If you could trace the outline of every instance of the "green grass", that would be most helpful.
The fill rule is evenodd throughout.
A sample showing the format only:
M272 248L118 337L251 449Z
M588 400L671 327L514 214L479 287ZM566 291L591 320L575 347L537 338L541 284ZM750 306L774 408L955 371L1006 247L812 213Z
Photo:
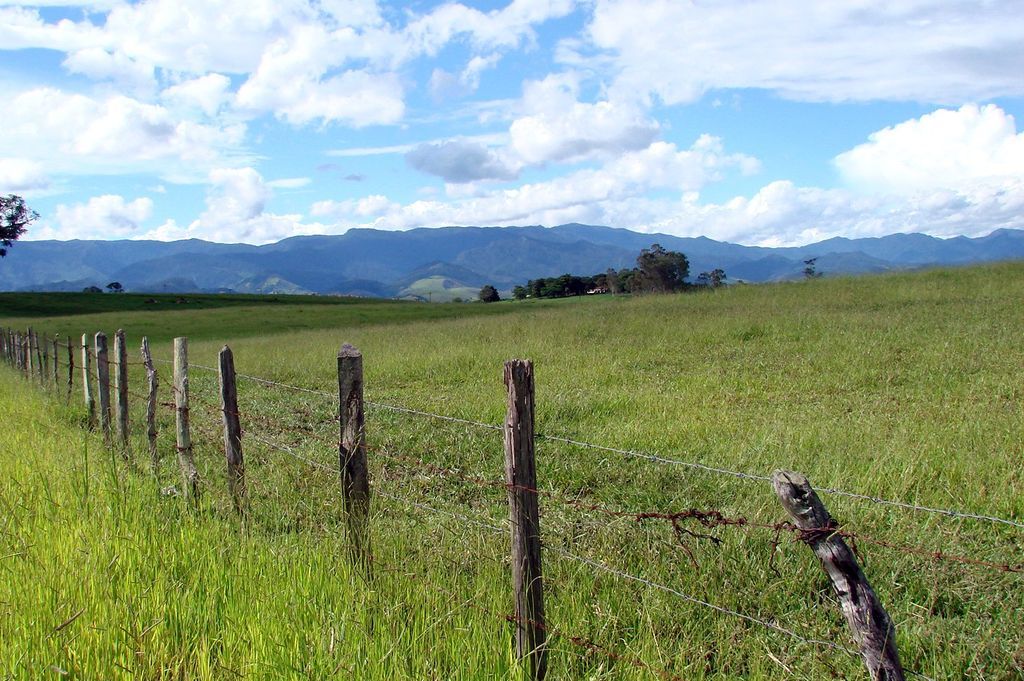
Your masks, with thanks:
M325 315L301 329L313 307L264 305L181 312L116 312L70 317L36 316L36 329L76 334L125 327L133 349L143 333L155 338L158 358L170 358L170 336L189 335L193 362L212 367L221 344L231 343L239 371L331 393L336 390L335 353L343 341L364 351L367 399L496 424L504 417L503 359L528 356L536 365L538 432L754 473L786 467L806 473L813 484L1024 520L1024 315L1024 265L997 266L722 290L703 295L595 298L470 307L474 315L413 319L439 306L409 305L408 317L359 305L317 306ZM496 481L502 477L501 433L370 407L366 418L375 498L372 531L377 579L370 586L349 572L335 475L258 443L267 438L329 468L337 457L333 399L241 381L240 399L253 513L244 531L230 509L218 446L215 375L193 369L193 410L205 499L197 515L155 489L176 483L171 412L161 409L161 462L154 481L140 440L129 468L82 430L79 390L68 408L59 395L45 396L4 368L0 401L10 424L0 457L4 525L0 537L0 671L16 679L56 675L53 665L78 678L354 678L519 678L510 658L507 538L445 515L450 512L495 525L505 520L504 490L444 475L413 460ZM721 545L690 537L682 547L669 526L581 511L564 499L629 511L704 508L772 523L785 517L769 486L542 440L537 451L545 543L814 638L852 645L827 581L807 548L759 530L716 529ZM660 679L636 661L684 679L789 678L867 678L860 661L600 572L548 550L544 560L550 626L592 640L619 657L589 652L562 636L552 638L551 679ZM904 664L935 679L1020 679L1024 673L1024 575L945 562L862 542L866 571L897 624ZM1024 535L1019 529L917 513L824 494L825 503L846 527L869 537L997 562L1022 563ZM0 325L23 327L28 317L2 317ZM132 366L133 390L141 391L140 367ZM433 514L402 499L439 508Z

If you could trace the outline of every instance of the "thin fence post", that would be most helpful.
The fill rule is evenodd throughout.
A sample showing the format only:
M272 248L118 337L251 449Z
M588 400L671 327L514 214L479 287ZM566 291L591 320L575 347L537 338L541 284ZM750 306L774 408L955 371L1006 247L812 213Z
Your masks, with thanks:
M33 341L34 335L32 328L30 326L27 331L25 340L26 362L24 369L25 369L26 377L32 378L34 374L34 361L33 357L34 351Z
M354 562L365 569L368 575L372 575L368 526L370 507L370 492L365 437L365 424L363 394L363 365L361 352L346 342L337 355L338 369L340 437L339 442L339 463L341 484Z
M782 504L802 533L801 539L814 551L831 581L840 602L842 611L858 645L872 681L902 681L905 677L898 656L895 627L860 567L855 555L838 532L838 526L805 477L798 473L780 470L772 474L772 485Z
M59 354L59 334L55 334L52 343L52 355L53 359L52 374L52 378L55 391L59 390L59 360L58 362Z
M70 401L73 391L73 379L75 366L74 361L74 355L72 338L70 335L67 340L67 358L68 366L67 389L67 400Z
M151 465L155 475L159 464L159 454L157 446L157 437L158 433L156 425L157 398L158 380L147 337L143 337L141 347L142 360L147 374L147 386L148 390L146 412L147 434Z
M42 349L38 333L33 332L33 337L32 341L35 353L35 357L37 378L42 382L45 378L45 368L43 364L43 358Z
M96 367L98 398L99 423L106 443L110 444L111 427L110 378L107 336L102 332L97 332L94 337L94 347L96 359Z
M44 333L39 341L41 358L40 367L41 371L39 377L41 384L45 385L47 382L50 374L49 349L49 341Z
M91 359L87 335L83 334L81 338L82 378L84 400L86 405L88 417L88 426L90 430L94 430L97 424L96 413L96 404L92 392L90 383L91 363Z
M115 369L115 413L117 425L117 433L120 445L123 449L123 453L127 456L130 438L128 396L128 368L126 343L123 329L118 329L115 333L114 341Z
M174 341L174 392L176 411L176 442L178 458L183 480L183 494L197 505L199 500L198 472L194 462L192 441L190 434L188 351L188 338L178 336Z
M219 353L219 379L224 430L224 447L227 467L228 485L236 511L245 516L247 506L244 465L241 437L242 433L237 400L236 378L232 351L226 344Z
M511 551L513 586L515 599L516 653L524 665L525 678L531 681L543 681L547 668L547 656L539 516L536 476L534 430L534 375L532 362L525 360L510 360L504 364L504 382L507 389L507 413L504 430L505 467L511 525Z

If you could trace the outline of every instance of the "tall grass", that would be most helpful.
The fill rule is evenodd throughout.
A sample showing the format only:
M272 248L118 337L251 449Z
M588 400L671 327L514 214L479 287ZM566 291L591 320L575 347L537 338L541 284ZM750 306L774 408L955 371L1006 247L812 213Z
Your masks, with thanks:
M1024 518L1021 314L1024 266L1007 265L917 274L728 289L711 295L568 300L546 305L508 304L500 316L378 323L350 317L337 328L258 336L261 317L231 316L232 335L192 344L192 361L211 366L222 342L231 342L239 371L329 393L298 393L242 380L240 396L253 514L246 525L233 516L218 451L215 375L193 369L194 417L205 493L200 513L188 513L179 499L157 492L176 483L169 409L161 410L163 460L153 481L137 441L135 471L104 452L94 435L82 433L80 410L36 393L7 370L0 374L11 436L5 440L1 489L7 520L0 543L2 668L16 679L63 672L78 678L236 678L324 677L359 678L518 678L511 656L506 536L460 518L503 527L504 489L465 481L465 476L497 480L503 475L500 432L371 407L367 419L375 500L371 534L378 578L370 585L349 571L335 475L334 354L344 340L364 351L368 400L497 424L504 414L501 361L519 355L535 361L539 432L759 474L781 466L805 472L813 482L923 504ZM564 636L554 636L550 678L659 679L655 670L688 679L864 677L858 660L565 558L562 550L786 628L804 637L851 645L829 587L806 547L758 531L712 530L722 543L674 535L670 526L580 510L566 499L628 511L676 511L695 506L771 523L785 517L767 485L550 441L540 441L538 461L550 625L601 646L596 652ZM874 545L859 546L866 570L897 623L904 662L932 678L1021 678L1024 652L1019 623L1024 611L1022 575L940 561ZM845 526L870 537L993 561L1021 563L1024 533L1015 528L917 513L826 494L825 502ZM192 312L159 333L212 337L210 320ZM128 313L103 322L124 327L133 341L165 321ZM283 444L321 469L260 442ZM51 319L62 328L97 318Z

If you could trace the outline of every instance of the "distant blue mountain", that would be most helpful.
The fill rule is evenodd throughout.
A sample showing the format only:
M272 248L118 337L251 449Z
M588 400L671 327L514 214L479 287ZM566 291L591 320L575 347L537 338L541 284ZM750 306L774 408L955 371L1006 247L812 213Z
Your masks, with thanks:
M917 233L860 239L836 238L797 248L750 247L707 239L640 233L618 228L569 224L556 226L422 228L403 232L355 229L342 235L293 237L270 245L221 244L197 240L170 242L140 241L26 241L17 243L0 263L0 290L75 290L119 280L129 291L177 291L304 292L391 296L420 278L443 277L474 287L486 282L505 289L533 278L572 274L590 274L632 266L640 250L654 243L687 254L693 275L716 268L725 269L730 280L761 282L800 278L806 259L816 257L817 269L827 275L853 274L922 267L1024 258L1024 230L998 230L985 237L940 239Z

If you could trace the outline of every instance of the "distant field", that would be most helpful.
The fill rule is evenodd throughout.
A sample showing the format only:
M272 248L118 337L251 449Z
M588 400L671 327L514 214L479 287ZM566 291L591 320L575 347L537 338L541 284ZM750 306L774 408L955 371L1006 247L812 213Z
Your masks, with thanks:
M239 389L254 518L241 532L226 495L215 398L217 376L196 368L192 377L197 455L205 483L203 510L196 516L154 490L176 482L171 411L160 410L163 457L154 482L139 438L133 468L119 462L83 431L78 384L69 408L0 367L0 404L9 422L0 454L0 497L7 511L0 539L0 673L20 680L62 674L72 678L228 679L232 678L517 679L505 614L511 609L506 537L468 521L501 527L507 515L503 489L467 480L502 478L501 432L389 410L393 405L495 425L504 417L503 360L517 356L535 360L539 433L763 476L780 467L804 472L815 486L1024 521L1024 265L1013 264L884 276L753 286L679 296L613 297L475 305L267 301L263 298L207 309L94 309L74 316L58 306L35 315L21 296L0 296L0 324L75 335L126 328L134 357L141 335L151 335L159 359L170 359L170 337L189 335L193 362L211 367L222 344L231 344L239 371L326 393L290 391L242 380ZM675 535L667 522L639 523L626 512L705 509L768 524L786 518L767 484L560 442L538 443L549 624L567 636L553 636L549 679L867 679L860 660L763 626L771 622L804 638L853 645L828 585L807 547L756 529L686 527L722 541ZM936 679L1019 679L1024 677L1024 575L902 550L911 547L998 564L1024 562L1024 529L821 495L843 527L901 548L863 542L858 547L867 573L896 622L905 666ZM378 579L368 586L348 570L336 482L336 354L343 341L364 351L374 505L372 529ZM762 621L756 624L568 559L558 549ZM162 399L169 400L167 366L161 363ZM141 371L132 366L133 390L141 392ZM588 506L627 514L612 517Z
M7 327L19 328L31 326L61 335L80 334L80 329L116 327L130 323L131 330L150 337L152 341L170 339L177 335L187 335L194 338L227 338L278 333L306 329L343 328L356 325L397 323L468 316L501 314L509 311L507 305L485 304L431 304L381 299L296 295L187 294L179 295L55 293L0 293L0 318Z

